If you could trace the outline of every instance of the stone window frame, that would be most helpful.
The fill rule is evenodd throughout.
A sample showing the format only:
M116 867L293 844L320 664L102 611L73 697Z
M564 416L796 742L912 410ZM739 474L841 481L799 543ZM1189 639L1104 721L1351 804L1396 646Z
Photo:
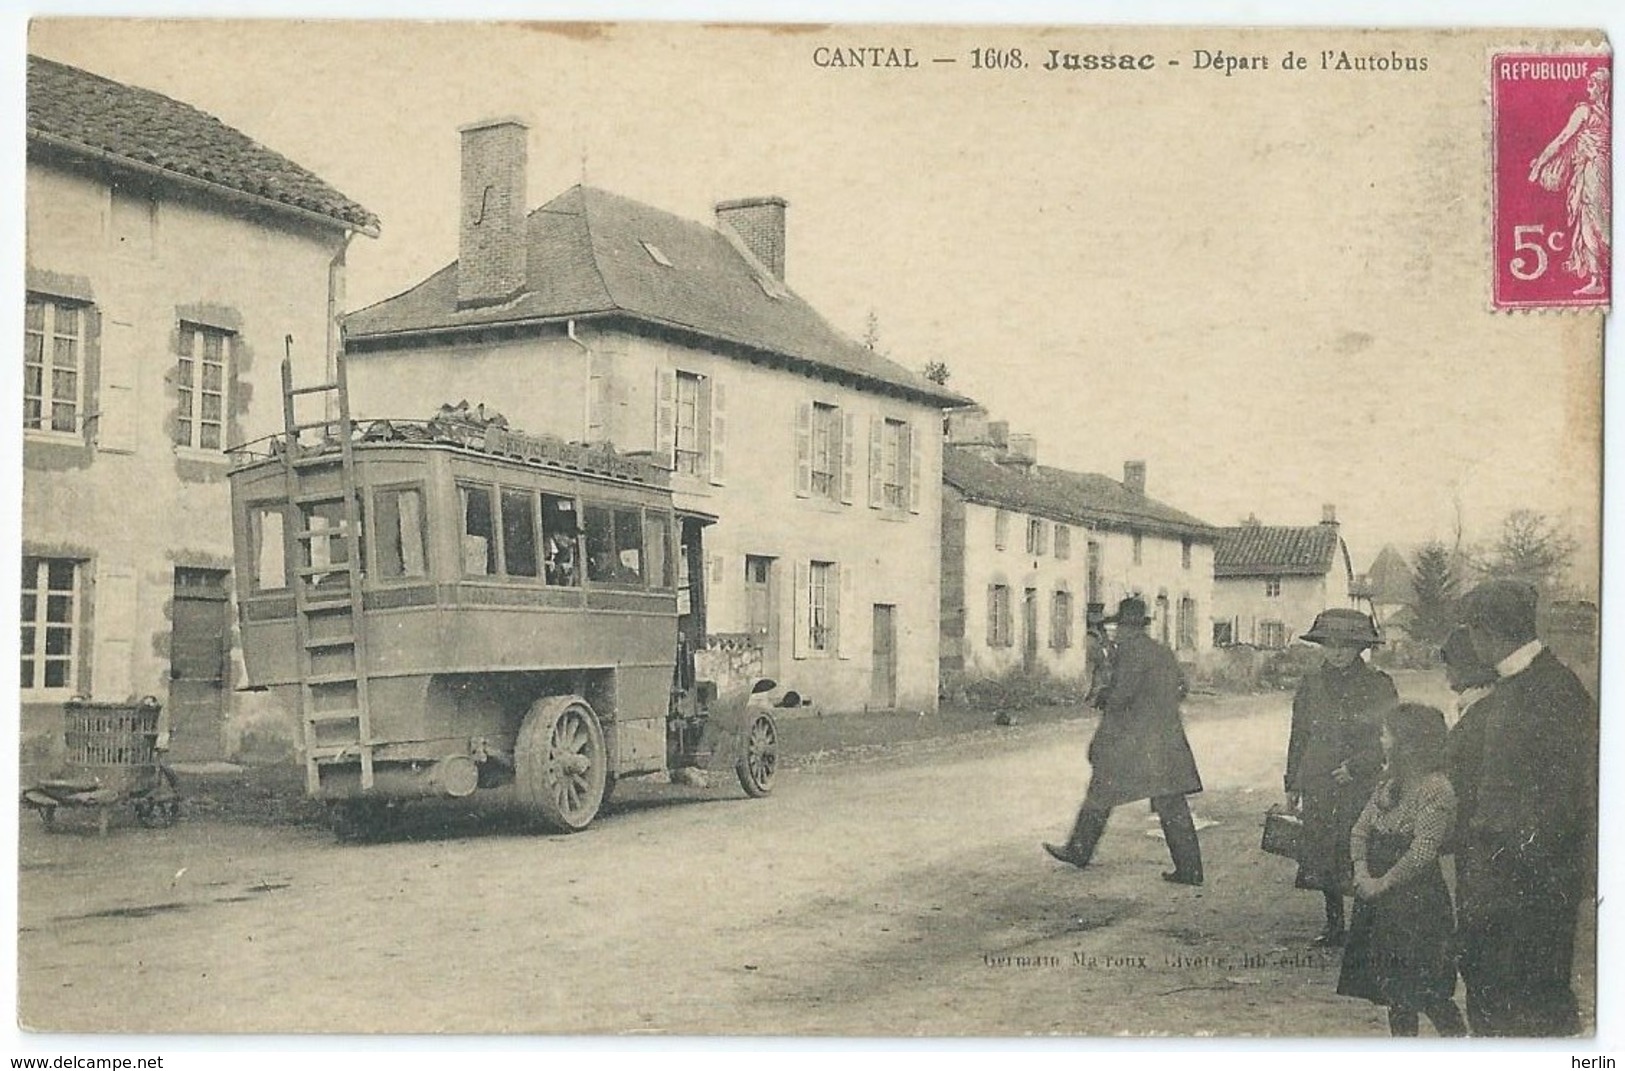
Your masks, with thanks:
M80 556L44 553L31 554L25 549L21 559L20 590L22 600L35 599L34 612L25 619L19 614L20 690L24 701L62 700L81 691L81 678L85 669L88 632L86 618L90 589L87 559ZM72 569L71 586L66 593L69 599L69 620L65 626L49 622L49 599L62 594L62 589L49 588L49 565L63 562ZM65 658L50 658L45 634L53 628L67 629L69 650ZM46 666L49 661L66 661L65 683L55 686L44 684ZM35 629L31 653L23 652L22 629ZM29 664L35 671L33 684L22 684L22 664ZM34 577L28 575L31 561L34 565Z
M218 325L182 318L178 325L176 364L177 409L172 431L172 442L177 449L208 456L223 455L227 450L231 400L238 332ZM219 360L209 360L207 345L208 339L219 339ZM212 365L219 367L218 382L212 388L207 385L207 368ZM206 414L206 400L209 396L217 399L218 411L212 418ZM205 445L205 429L213 427L219 441L214 445ZM193 366L190 375L186 371L187 364Z

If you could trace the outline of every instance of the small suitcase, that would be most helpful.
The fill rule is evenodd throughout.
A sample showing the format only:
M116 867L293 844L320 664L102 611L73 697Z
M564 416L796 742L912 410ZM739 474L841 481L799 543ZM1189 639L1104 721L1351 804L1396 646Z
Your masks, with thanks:
M1293 859L1297 859L1299 839L1302 827L1302 820L1296 815L1273 808L1266 813L1261 844L1262 850L1267 853Z

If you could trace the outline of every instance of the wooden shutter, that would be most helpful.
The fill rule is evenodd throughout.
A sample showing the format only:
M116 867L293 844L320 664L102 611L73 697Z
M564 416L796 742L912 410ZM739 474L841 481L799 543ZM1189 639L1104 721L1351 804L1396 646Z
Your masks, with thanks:
M916 435L912 422L903 424L902 433L906 444L902 449L901 456L909 466L908 499L908 508L910 512L917 513L921 511L922 479L922 447L921 436Z
M986 590L986 644L990 647L998 646L998 640L997 586L989 584Z
M134 693L132 673L134 642L138 629L138 576L132 565L112 562L97 562L95 584L95 621L94 654L92 665L93 694L98 698L123 700Z
M855 633L856 629L845 627L843 623L843 609L854 624L858 620L852 594L852 579L853 571L836 563L832 568L834 575L831 580L829 617L835 638L835 651L839 659L850 659L855 646L856 636L848 636L849 631Z
M885 422L883 417L872 415L870 423L869 443L870 447L869 482L869 507L874 508L882 508L884 496L884 442Z
M676 439L675 414L676 372L668 368L657 368L656 402L655 411L656 420L654 450L654 462L670 469L675 469L675 447Z
M589 357L589 385L587 407L587 439L591 441L614 440L615 436L611 423L611 388L614 372L614 357L612 353L594 350Z
M725 596L726 557L718 554L709 556L708 561L708 574L705 592L707 620L707 630L711 632L719 631L717 624L718 619L723 616L723 600Z
M100 338L100 381L99 416L94 429L94 439L99 450L106 452L130 453L136 449L136 406L135 395L136 357L134 350L134 330L132 325L107 317Z
M842 410L841 484L840 497L843 503L849 504L854 500L856 435L855 430L856 418L854 413L849 410Z
M795 419L795 494L800 497L809 497L811 493L811 439L813 406L810 401L798 403Z
M793 598L794 617L792 632L792 653L794 658L801 659L806 658L810 644L810 566L808 562L799 561L795 563Z
M710 450L709 479L712 484L717 485L724 483L727 422L726 413L726 389L722 382L713 377L707 381L710 385Z

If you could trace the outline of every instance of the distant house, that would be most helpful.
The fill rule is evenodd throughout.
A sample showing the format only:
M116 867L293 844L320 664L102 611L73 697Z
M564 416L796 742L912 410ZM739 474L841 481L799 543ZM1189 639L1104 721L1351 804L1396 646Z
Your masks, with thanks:
M988 677L1013 668L1044 668L1064 676L1086 672L1084 629L1090 604L1111 611L1123 596L1142 595L1154 617L1149 630L1189 662L1210 645L1205 623L1213 602L1213 552L1219 530L1197 518L1146 496L1144 462L1126 462L1124 480L1038 465L1034 439L1009 433L1005 421L990 422L980 409L950 413L943 464L941 660L945 679Z
M1213 643L1218 646L1241 643L1267 648L1283 648L1311 626L1316 615L1327 608L1360 606L1362 602L1346 542L1342 539L1333 506L1327 505L1320 524L1306 527L1267 526L1255 521L1221 529L1214 557Z
M288 334L296 339L296 359L310 379L321 379L337 343L347 243L354 234L376 235L378 219L320 179L247 135L180 101L39 57L29 57L27 74L25 323L23 332L21 666L24 755L44 763L61 743L62 701L78 693L106 701L153 694L169 712L174 759L216 759L234 752L248 720L283 716L262 697L234 693L231 524L226 480L229 448L282 427L278 368Z
M345 321L354 409L364 417L424 418L447 401L484 402L528 432L610 444L670 469L677 505L720 518L704 535L710 596L708 624L716 643L759 646L763 672L829 710L932 708L937 699L938 572L942 410L969 401L839 334L785 282L785 201L774 196L722 202L708 225L603 190L577 185L533 211L525 210L527 130L515 120L470 125L462 130L462 204L443 206L462 221L459 258L399 295L353 313ZM519 598L524 577L495 577Z

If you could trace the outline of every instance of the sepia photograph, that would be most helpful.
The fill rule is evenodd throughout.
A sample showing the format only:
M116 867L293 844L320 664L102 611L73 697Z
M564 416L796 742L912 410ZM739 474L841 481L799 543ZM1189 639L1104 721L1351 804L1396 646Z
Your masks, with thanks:
M25 1036L360 1035L822 1038L1598 1039L1605 323L1611 300L1612 51L1604 29L67 18L28 24L23 154L21 431L10 454L18 492L16 1023Z

